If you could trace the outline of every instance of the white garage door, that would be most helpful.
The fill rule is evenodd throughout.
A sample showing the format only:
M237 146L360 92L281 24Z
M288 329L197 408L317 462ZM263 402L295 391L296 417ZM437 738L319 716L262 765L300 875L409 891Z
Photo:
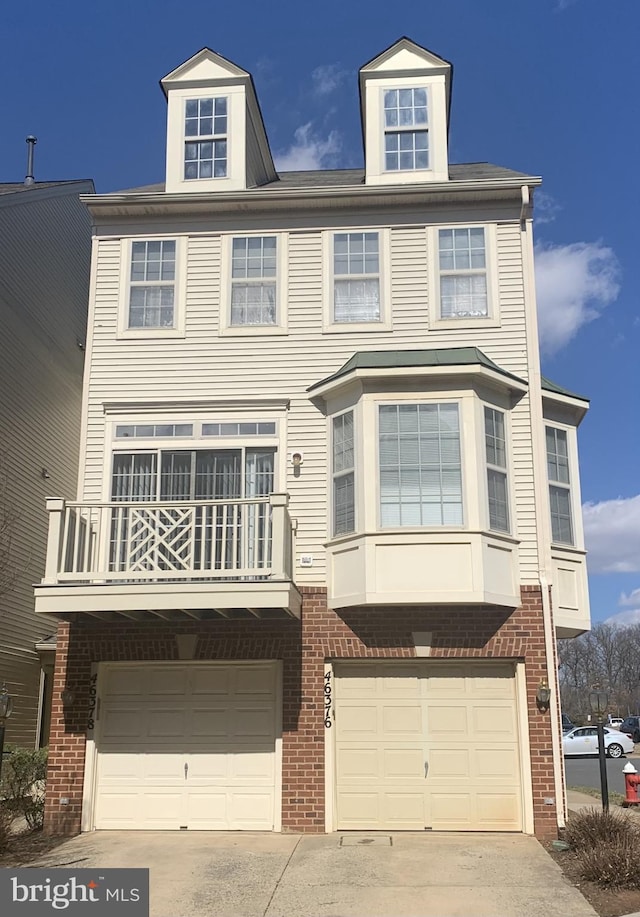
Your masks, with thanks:
M339 664L335 670L336 797L338 829L422 830L426 828L445 830L522 830L519 744L514 669L511 664L425 663L414 664Z
M101 679L101 707L99 721L95 827L103 829L128 829L273 830L275 808L276 664L154 664L108 666Z

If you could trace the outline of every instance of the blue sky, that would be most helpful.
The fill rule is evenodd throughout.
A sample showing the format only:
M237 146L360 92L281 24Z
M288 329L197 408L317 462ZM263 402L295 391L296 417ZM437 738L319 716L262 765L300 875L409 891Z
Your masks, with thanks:
M640 341L640 259L637 253L638 167L639 161L637 41L640 34L640 3L632 0L443 0L439 3L409 0L397 5L379 0L327 0L320 6L285 0L225 5L193 0L184 5L158 0L116 0L100 5L78 0L35 1L3 7L0 181L16 181L25 176L25 135L36 134L36 179L93 178L100 193L163 180L166 106L157 80L206 44L253 73L276 163L282 168L353 167L362 163L357 87L357 68L404 34L454 63L450 160L454 162L486 160L544 177L544 190L537 201L539 296L545 373L559 383L592 398L592 408L581 428L582 488L590 558L592 614L595 621L621 614L640 621L640 374L637 357Z

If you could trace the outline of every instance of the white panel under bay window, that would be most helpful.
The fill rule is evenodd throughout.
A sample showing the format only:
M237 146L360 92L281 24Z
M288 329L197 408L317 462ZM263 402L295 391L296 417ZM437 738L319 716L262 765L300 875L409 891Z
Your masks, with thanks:
M428 404L403 404L379 405L379 442L380 518L382 527L419 526L458 526L463 524L462 481L459 409L456 403Z
M339 535L355 531L355 494L354 413L350 411L334 418L332 425L332 468L333 490L333 535Z

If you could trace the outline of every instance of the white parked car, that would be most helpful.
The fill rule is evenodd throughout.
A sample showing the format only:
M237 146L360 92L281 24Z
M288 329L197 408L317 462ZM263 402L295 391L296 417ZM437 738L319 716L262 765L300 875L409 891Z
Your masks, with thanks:
M563 735L562 743L564 755L598 755L597 727L593 726L575 728ZM627 735L604 726L604 736L606 753L609 757L618 758L625 754L634 753L634 743Z
M615 729L619 729L624 721L624 719L620 717L609 716L608 721L608 725Z

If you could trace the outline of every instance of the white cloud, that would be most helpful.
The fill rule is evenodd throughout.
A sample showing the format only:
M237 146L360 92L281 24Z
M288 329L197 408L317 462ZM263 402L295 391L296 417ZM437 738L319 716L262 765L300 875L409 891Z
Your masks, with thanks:
M586 545L589 552L588 562L590 573L627 573L640 572L640 494L629 498L620 498L594 503L587 502L583 506L583 515ZM640 590L634 590L632 596Z
M626 609L609 617L605 623L613 624L619 626L626 626L640 624L640 588L632 590L629 594L622 593L618 602L618 606L624 609Z
M347 75L347 71L341 68L339 64L319 65L312 73L313 91L318 96L325 96L335 91L344 81Z
M579 1L577 0L557 0L556 6L555 8L555 12L561 12L565 10Z
M553 222L558 214L562 209L562 205L558 203L552 195L543 191L537 191L535 196L534 221L536 225L541 225Z
M612 249L599 242L579 242L566 245L537 244L535 254L535 262L539 323L541 349L547 353L554 353L569 342L583 325L597 318L605 307L615 300L619 291L619 263Z
M324 140L313 131L312 121L295 130L294 143L286 150L276 154L276 168L280 171L302 171L333 167L337 156L342 148L340 134L336 131L331 131Z

